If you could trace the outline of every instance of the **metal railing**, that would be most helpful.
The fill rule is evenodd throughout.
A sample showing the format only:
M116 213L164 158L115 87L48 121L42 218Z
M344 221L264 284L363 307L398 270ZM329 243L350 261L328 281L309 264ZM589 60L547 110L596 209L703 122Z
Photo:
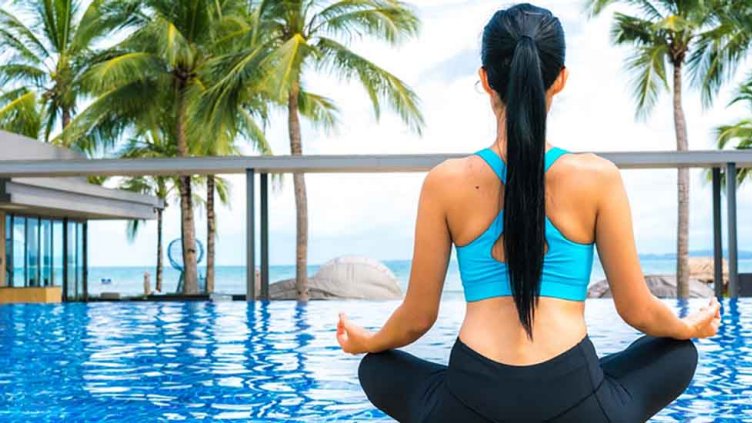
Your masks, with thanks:
M256 245L255 210L255 175L260 174L260 247L261 299L268 299L269 270L268 249L268 175L286 173L381 173L424 172L447 159L465 157L465 154L422 154L418 155L357 155L202 157L151 159L95 159L0 161L0 178L24 177L108 176L246 174L247 264L246 299L255 299L255 249ZM600 156L610 160L623 169L711 168L713 183L714 276L716 295L722 295L721 178L723 172L727 177L726 193L728 226L729 296L736 297L739 291L736 210L736 175L739 168L752 168L752 150L638 152L595 152Z

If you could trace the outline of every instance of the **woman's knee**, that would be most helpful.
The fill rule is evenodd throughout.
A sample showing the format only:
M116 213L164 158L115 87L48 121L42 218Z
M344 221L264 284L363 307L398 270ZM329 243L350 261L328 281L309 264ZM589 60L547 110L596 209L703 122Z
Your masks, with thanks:
M390 352L377 353L367 353L360 361L358 369L358 376L361 386L368 396L370 397L374 390L378 390L379 382L383 382L384 376L384 364Z
M680 375L685 387L689 385L697 368L699 355L696 347L693 341L688 340L675 341L676 345L672 356L671 361L675 363L681 368Z
M358 371L358 375L361 385L364 385L364 380L368 380L373 372L374 363L375 359L375 354L371 353L367 353L361 360L359 364Z

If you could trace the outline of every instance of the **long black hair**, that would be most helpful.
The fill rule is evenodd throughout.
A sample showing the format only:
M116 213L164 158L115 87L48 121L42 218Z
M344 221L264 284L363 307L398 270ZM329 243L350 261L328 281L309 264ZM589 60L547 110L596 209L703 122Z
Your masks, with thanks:
M489 85L499 96L505 108L507 147L507 169L503 210L503 242L510 284L520 321L528 336L532 340L532 323L540 292L540 284L545 248L545 186L544 181L546 122L547 116L546 93L558 76L564 66L565 52L564 32L559 20L548 10L525 3L495 13L484 29L482 43L482 64L487 74Z

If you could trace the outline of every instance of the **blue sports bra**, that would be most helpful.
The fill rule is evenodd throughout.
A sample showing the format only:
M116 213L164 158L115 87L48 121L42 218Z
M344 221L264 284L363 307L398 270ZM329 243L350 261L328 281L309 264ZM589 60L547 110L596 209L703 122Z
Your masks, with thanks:
M568 300L585 301L593 262L593 243L585 244L569 240L560 232L546 215L545 221L546 225L545 234L548 248L544 256L540 289L540 296L558 298ZM508 296L512 295L508 277L507 264L494 259L491 250L503 231L503 209L496 217L487 229L470 243L462 246L456 246L457 258L466 301L477 301L493 297ZM483 159L494 171L504 184L506 181L506 166L502 159L490 149L486 148L475 153ZM569 152L557 147L553 147L545 153L545 170L547 171L557 158Z

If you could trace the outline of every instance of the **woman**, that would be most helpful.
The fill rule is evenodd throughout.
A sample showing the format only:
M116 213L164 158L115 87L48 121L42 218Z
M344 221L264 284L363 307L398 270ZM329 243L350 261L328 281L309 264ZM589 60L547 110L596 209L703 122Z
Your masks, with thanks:
M374 405L401 422L493 422L497 421L612 422L644 422L680 395L691 381L697 364L697 352L691 340L715 335L721 320L717 300L682 320L649 292L641 272L634 241L628 200L618 170L611 162L592 154L572 154L546 142L546 116L554 97L564 89L567 79L564 34L560 22L549 11L525 3L495 13L483 32L481 83L488 95L499 126L494 144L467 158L446 161L429 172L421 192L410 281L404 301L378 333L370 333L341 315L336 338L346 353L367 353L358 368L361 385ZM596 245L620 316L629 324L646 334L621 352L599 359L586 332L584 304ZM413 342L427 332L436 319L452 243L455 247L467 305L465 318L446 367L425 361L397 349Z

